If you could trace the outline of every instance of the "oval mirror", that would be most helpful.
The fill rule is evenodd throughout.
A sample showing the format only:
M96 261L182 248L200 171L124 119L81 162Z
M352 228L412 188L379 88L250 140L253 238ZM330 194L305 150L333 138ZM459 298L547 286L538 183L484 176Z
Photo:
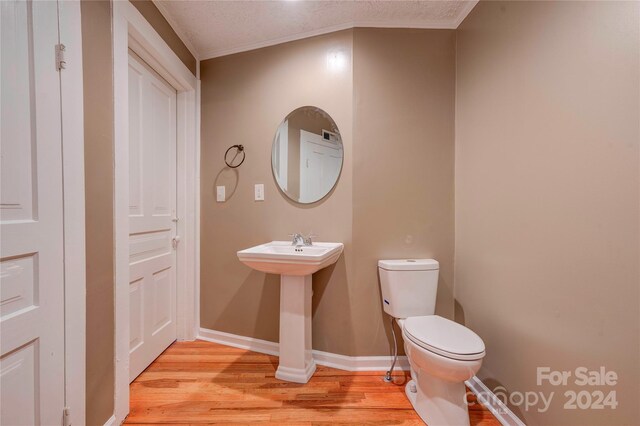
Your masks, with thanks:
M339 131L333 119L326 112L319 108L311 106L305 106L295 110L285 117L277 129L272 146L272 168L275 179L279 187L290 199L299 203L312 203L320 200L326 196L335 185L341 172L343 161L343 145Z

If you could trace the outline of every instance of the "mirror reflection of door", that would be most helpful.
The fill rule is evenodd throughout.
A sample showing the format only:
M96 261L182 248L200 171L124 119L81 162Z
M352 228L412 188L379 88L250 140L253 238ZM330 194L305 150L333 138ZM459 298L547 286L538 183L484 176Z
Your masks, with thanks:
M330 142L323 140L322 136L317 134L311 133L304 130L300 130L300 190L299 201L302 203L310 203L320 199L332 189L333 185L332 178L338 176L342 162L342 147Z
M317 107L307 106L296 109L285 118L276 131L272 149L272 168L275 180L282 192L295 202L308 204L316 202L327 196L337 182L342 168L344 151L340 133L333 119L324 111Z
M286 192L288 187L288 129L288 120L285 119L281 125L278 128L274 142L273 151L273 169L278 184L282 190Z

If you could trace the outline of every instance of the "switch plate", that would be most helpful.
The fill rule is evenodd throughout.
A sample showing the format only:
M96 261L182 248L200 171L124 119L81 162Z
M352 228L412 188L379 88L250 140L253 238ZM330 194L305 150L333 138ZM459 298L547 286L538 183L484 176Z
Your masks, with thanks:
M217 202L224 202L225 200L225 186L217 186L216 189L216 198Z
M255 184L254 199L256 201L264 201L264 184Z

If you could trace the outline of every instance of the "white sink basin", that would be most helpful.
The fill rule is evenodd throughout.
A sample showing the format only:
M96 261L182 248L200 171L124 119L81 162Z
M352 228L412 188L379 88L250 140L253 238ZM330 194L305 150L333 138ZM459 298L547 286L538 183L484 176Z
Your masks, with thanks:
M287 241L274 241L236 252L239 260L248 266L262 272L293 276L304 276L309 275L336 262L342 252L344 247L342 243L314 242L312 246L302 246L297 248Z

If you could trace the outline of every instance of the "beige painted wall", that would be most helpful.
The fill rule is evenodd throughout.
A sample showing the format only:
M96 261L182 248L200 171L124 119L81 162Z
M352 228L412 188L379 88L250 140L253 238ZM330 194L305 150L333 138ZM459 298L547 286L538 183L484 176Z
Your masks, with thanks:
M454 194L454 141L455 31L442 30L358 29L354 32L354 138L353 239L356 253L354 259L353 315L361 321L354 337L356 347L367 347L368 342L378 356L388 354L388 317L382 314L377 267L377 260L392 258L436 258L440 263L436 313L453 319Z
M85 157L87 297L86 388L87 425L102 425L112 416L114 408L114 276L113 253L114 249L113 218L113 178L113 134L112 23L111 1L85 0L81 2L83 50ZM185 52L169 40L177 38L174 32L161 23L153 13L154 6L151 2L142 8L139 1L138 8L181 59L185 61ZM195 74L195 60L186 63Z
M450 31L350 30L202 62L202 144L201 327L278 342L279 277L253 271L236 260L237 250L275 239L287 239L288 233L313 231L322 240L345 242L345 253L336 265L314 275L313 349L349 355L385 355L390 353L390 337L382 311L376 262L379 257L434 256L443 262L442 289L437 312L452 317L453 201L453 167L454 33ZM315 105L327 111L339 126L345 149L345 162L339 182L329 198L307 207L290 202L277 190L271 170L271 144L278 124L291 110L304 105ZM223 155L228 145L244 143L248 159L235 171L224 168ZM348 57L347 68L337 73L327 70L326 54L333 50L342 50ZM253 184L265 183L266 201L253 202ZM228 199L225 203L215 203L215 185L225 185Z
M456 316L483 337L488 350L480 376L491 388L501 384L511 391L557 392L547 413L515 409L528 424L562 425L629 425L638 423L640 337L639 288L639 78L639 6L637 2L486 2L481 2L458 29L456 123L456 240L455 295L458 302ZM618 373L617 397L620 404L616 410L563 410L565 387L536 386L536 368L542 366L568 371L583 366L594 369L603 366Z
M113 225L113 170L113 97L111 23L111 4L107 1L81 1L83 52L84 124L85 138L86 278L87 325L86 358L86 425L103 425L114 412L114 290Z
M279 277L253 271L238 261L235 251L271 240L285 240L291 232L315 233L323 240L345 242L345 252L335 266L315 275L314 316L314 348L338 351L348 344L348 338L334 331L351 328L349 286L351 282L352 232L352 78L349 59L347 69L334 73L326 68L326 55L329 50L341 48L350 58L352 49L352 31L344 31L328 35L239 54L208 60L201 63L202 94L201 243L201 327L278 342L279 294ZM331 196L316 204L301 206L291 202L277 189L271 170L271 149L273 137L282 119L293 110L303 105L315 105L330 113L337 124L345 141L345 162L341 177ZM247 158L242 166L232 171L224 166L223 155L227 147L234 144L244 144ZM265 202L253 202L253 192L255 183L265 184ZM215 185L226 185L227 202L221 203L215 201Z

